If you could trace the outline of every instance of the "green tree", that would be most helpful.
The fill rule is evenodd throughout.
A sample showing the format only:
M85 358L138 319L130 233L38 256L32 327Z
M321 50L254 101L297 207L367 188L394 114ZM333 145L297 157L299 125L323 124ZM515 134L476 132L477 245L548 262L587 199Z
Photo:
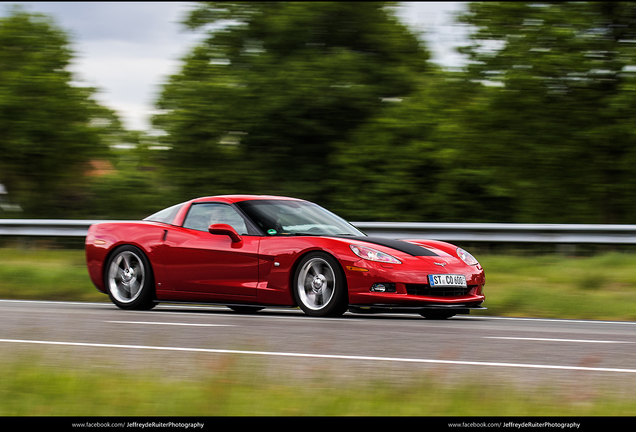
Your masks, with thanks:
M25 216L50 217L63 217L76 214L86 202L87 196L84 174L89 169L87 162L92 158L103 156L121 128L118 120L111 111L97 104L91 97L95 89L72 86L73 76L67 69L72 58L72 54L66 34L44 15L28 13L14 7L7 16L0 19L0 182L5 185L11 199L23 208Z
M481 102L483 117L468 125L481 135L472 149L489 158L490 167L496 170L500 179L500 188L512 201L513 219L518 222L636 223L636 77L636 3L610 2L484 2L471 4L459 21L474 27L470 45L462 50L469 56L468 79L491 84L489 97Z
M88 183L88 188L90 195L90 204L86 212L87 217L99 219L140 219L170 205L174 204L178 200L170 183L165 181L165 176L162 168L166 163L165 151L158 149L156 138L139 131L128 131L121 134L119 145L114 146L109 150L109 158L97 161L105 168L92 174Z
M167 132L165 142L172 147L169 161L174 180L185 195L239 192L288 194L316 200L328 205L337 171L331 157L337 142L348 140L349 134L382 109L385 100L410 94L415 88L418 75L427 69L428 52L417 39L395 16L390 2L244 2L238 3L210 2L201 4L190 13L185 23L191 30L207 32L207 39L185 57L182 70L170 78L157 105L165 111L154 119L155 126Z
M483 102L489 99L490 89L465 79L464 75L442 71L432 71L421 76L416 90L407 98L398 98L387 102L382 110L352 133L349 140L340 143L333 157L340 173L336 180L340 186L334 188L336 201L333 209L353 220L470 222L501 221L509 222L510 199L507 190L500 188L499 180L488 159L483 153L474 151L475 143L482 139L479 124L482 115Z

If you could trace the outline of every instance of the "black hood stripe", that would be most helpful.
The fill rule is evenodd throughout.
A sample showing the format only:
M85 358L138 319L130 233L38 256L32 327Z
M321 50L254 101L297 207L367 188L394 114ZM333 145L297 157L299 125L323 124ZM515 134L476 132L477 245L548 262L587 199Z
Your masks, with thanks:
M437 254L426 248L404 241L379 237L355 236L343 236L339 238L376 244L394 249L403 252L412 256L438 256Z

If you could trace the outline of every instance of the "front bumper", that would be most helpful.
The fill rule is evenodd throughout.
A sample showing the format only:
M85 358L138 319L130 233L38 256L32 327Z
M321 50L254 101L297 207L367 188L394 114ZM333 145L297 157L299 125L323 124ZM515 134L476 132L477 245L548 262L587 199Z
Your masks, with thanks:
M415 260L399 265L388 265L365 261L358 261L346 268L359 270L346 272L350 305L361 308L410 310L451 309L463 310L480 309L485 297L483 290L485 283L484 270L479 266L467 266L458 260L452 261L446 256L447 265L440 267L423 260ZM428 274L463 274L466 278L467 287L430 287ZM372 288L378 284L385 285L387 290L378 291ZM365 271L358 271L363 267Z
M427 312L451 312L457 314L470 314L470 311L475 310L487 310L487 308L480 305L470 304L442 305L412 306L375 304L373 305L349 305L349 311L353 313L363 314L386 313L419 313L421 314Z

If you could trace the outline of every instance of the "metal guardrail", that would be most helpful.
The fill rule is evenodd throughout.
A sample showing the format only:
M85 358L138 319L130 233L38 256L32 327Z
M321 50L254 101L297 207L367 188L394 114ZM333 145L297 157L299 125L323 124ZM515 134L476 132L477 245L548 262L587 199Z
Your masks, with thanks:
M499 243L536 243L569 244L636 244L636 225L602 225L580 224L511 224L489 223L407 223L385 222L358 222L353 224L367 234L395 238L426 238L454 242L452 241Z
M353 225L370 235L393 238L432 239L453 242L533 243L572 244L636 244L636 225L597 225L575 224L512 224L484 223L414 223L392 222L352 222ZM85 236L91 224L102 222L113 222L102 220L56 220L24 219L0 219L0 236L35 236L80 237Z
M34 219L0 219L0 235L9 236L38 236L85 237L90 225L101 222L109 222L98 220L56 220Z

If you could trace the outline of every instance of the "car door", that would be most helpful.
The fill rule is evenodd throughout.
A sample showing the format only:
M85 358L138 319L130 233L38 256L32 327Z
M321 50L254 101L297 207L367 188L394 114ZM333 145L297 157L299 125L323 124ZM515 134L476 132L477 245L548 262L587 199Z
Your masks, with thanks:
M208 203L193 203L184 220L183 226L169 231L164 242L164 264L167 275L174 289L178 291L207 294L214 298L255 297L258 280L258 249L260 237L248 234L246 221L232 206L222 203ZM208 229L211 224L228 224L242 237L240 242L235 241L228 235L209 233Z

